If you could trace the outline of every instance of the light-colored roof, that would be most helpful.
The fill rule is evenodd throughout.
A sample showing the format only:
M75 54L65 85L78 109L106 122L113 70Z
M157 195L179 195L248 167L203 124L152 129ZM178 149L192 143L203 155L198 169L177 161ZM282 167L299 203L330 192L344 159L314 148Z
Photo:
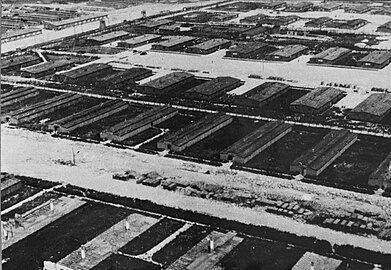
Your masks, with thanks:
M192 41L197 39L195 37L185 36L169 36L167 40L162 41L158 43L157 44L161 46L167 47L171 47L187 42Z
M353 109L351 112L356 113L365 113L377 116L381 116L387 114L391 109L391 94L389 93L374 93L376 94L372 94Z
M276 51L269 53L269 55L277 55L283 57L288 57L300 52L304 51L304 50L308 49L308 47L303 45L288 45Z
M25 68L24 68L21 70L29 73L36 74L43 72L48 71L52 69L63 67L75 63L75 62L76 61L72 60L60 59L62 60L51 61L45 62L32 66Z
M201 95L204 95L209 96L221 91L232 85L236 84L240 82L240 80L232 77L224 76L226 77L217 77L209 81L192 88L187 91L189 93L197 93Z
M307 2L299 2L290 4L289 5L287 8L289 9L290 8L298 8L305 7L309 6L308 7L313 5L313 3Z
M92 64L65 72L60 74L69 78L78 78L97 72L106 69L110 69L111 67L112 66L102 63L94 63Z
M1 189L2 191L20 182L21 181L16 179L10 178L9 179L3 180L1 182Z
M336 270L338 267L342 262L341 260L333 259L335 258L330 258L323 256L310 252L306 252L294 266L291 270L299 270L310 269L311 263L315 264L314 265L314 269L325 270Z
M149 28L154 28L165 25L169 24L173 22L172 20L163 19L161 20L150 21L140 24L140 26L141 26Z
M285 91L289 88L289 85L277 82L266 82L250 90L244 94L241 96L243 96L249 99L258 101L259 102L264 102L275 95L278 95L280 92Z
M104 42L104 41L113 39L123 37L129 35L129 32L123 31L113 31L115 32L111 32L107 33L92 37L91 37L87 39L92 40L100 42Z
M172 85L189 78L194 77L194 76L195 75L184 72L173 72L166 75L153 80L146 83L141 86L153 87L152 88L160 89L164 89Z
M150 41L151 40L157 39L161 37L160 35L150 34L144 34L146 35L137 36L120 42L124 42L130 44L137 44Z
M234 48L230 48L229 51L233 51L242 54L246 54L267 46L269 46L265 43L253 42L249 42L247 43L241 43L235 47Z
M321 59L332 61L338 58L343 55L347 54L347 53L351 52L351 50L346 48L338 47L331 47L319 53L312 57L312 58Z
M358 60L358 62L368 62L376 64L381 64L391 59L391 51L373 51L366 56Z
M321 108L335 98L345 93L344 91L335 88L329 87L320 87L310 92L298 99L292 102L291 105L296 106L304 106L316 109L320 109Z
M33 55L29 54L24 54L26 55L15 56L17 57L12 57L7 59L1 60L1 68L4 69L6 68L24 64L26 63L33 62L41 60L42 59L38 56L34 54Z
M188 48L195 48L199 49L206 50L219 46L229 43L230 43L230 41L225 39L213 39L194 45Z
M382 25L378 27L382 28L386 28L391 29L391 21L389 21L385 23Z

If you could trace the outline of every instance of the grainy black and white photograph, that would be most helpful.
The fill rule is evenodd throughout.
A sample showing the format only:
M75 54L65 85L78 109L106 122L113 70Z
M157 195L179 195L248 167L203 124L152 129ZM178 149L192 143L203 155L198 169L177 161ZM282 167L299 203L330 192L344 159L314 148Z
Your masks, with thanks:
M1 0L1 269L8 270L391 270L391 0Z

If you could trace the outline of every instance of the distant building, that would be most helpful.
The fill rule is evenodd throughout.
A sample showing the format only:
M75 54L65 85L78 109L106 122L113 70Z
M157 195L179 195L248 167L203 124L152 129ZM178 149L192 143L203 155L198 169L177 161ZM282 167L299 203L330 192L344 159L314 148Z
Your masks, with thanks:
M340 26L341 29L355 30L360 28L364 26L369 22L363 19L352 19L354 20L350 20Z
M21 39L32 36L42 34L42 29L32 28L28 28L26 29L21 29L9 31L3 34L1 34L1 43L4 43L16 40Z
M101 139L106 140L111 140L117 142L121 142L144 131L165 121L175 116L178 112L177 110L168 106L164 106L162 107L156 107L134 117L129 120L126 120L100 133Z
M370 175L368 179L368 185L384 189L387 189L391 188L391 152L381 163Z
M299 3L295 3L289 4L287 5L284 11L291 12L305 12L311 10L314 4L310 2L297 2Z
M372 94L358 105L350 112L349 117L355 120L370 122L379 122L387 116L391 111L391 93L376 93Z
M235 97L234 103L238 105L243 106L258 107L258 108L263 106L275 99L279 97L288 91L290 86L286 84L277 82L266 82L262 84L251 89L245 93L239 96Z
M218 12L220 13L215 13L211 18L210 20L213 21L218 22L222 22L234 19L239 17L239 14L237 13L224 13Z
M231 45L231 41L226 39L211 39L195 45L191 46L186 49L186 51L190 53L203 54L208 54L216 51L220 49L227 48Z
M116 100L110 100L88 108L82 110L78 112L64 117L58 120L48 123L48 130L55 131L63 133L69 133L76 129L90 124L112 115L129 107L128 103L118 99Z
M171 51L181 50L190 45L193 45L197 39L195 37L185 36L168 36L167 39L162 41L158 43L152 44L152 49L156 50Z
M259 42L249 42L245 43L241 43L236 46L229 48L229 49L226 53L226 57L243 58L250 58L259 54L264 51L269 47L267 44Z
M271 17L271 16L260 22L259 24L263 25L280 26L286 26L290 24L300 20L301 19L299 16L295 15L290 15L286 16L281 16Z
M172 17L173 20L181 22L186 22L201 23L205 23L209 21L214 15L214 13L208 12L194 11L196 12L191 12L186 14Z
M377 28L377 32L380 32L391 33L391 21L388 22L382 25Z
M144 45L150 43L159 41L161 38L161 36L160 35L152 34L147 34L143 35L120 41L118 43L118 47L121 47L132 48Z
M8 122L12 124L17 125L25 122L34 120L39 118L44 115L47 115L59 109L70 106L80 101L82 97L76 94L70 94L66 93L68 94L63 94L31 105L27 106L15 111L5 114L1 115L1 122Z
M353 5L345 7L344 10L347 13L355 13L362 14L370 11L371 9L371 7L370 6L365 4L366 5Z
M176 23L174 24L160 26L158 29L158 33L160 34L163 34L172 35L178 32L180 32L181 24Z
M12 178L10 178L4 179L2 177L1 182L1 197L4 198L8 195L14 193L21 188L22 188L22 182L19 180Z
M59 30L67 28L78 25L81 25L90 22L96 21L103 20L109 16L106 14L100 15L90 15L79 17L58 21L48 21L44 22L44 28L50 30Z
M329 23L332 19L328 17L320 17L311 20L305 23L304 27L320 28L325 26L328 21Z
M50 61L41 63L37 65L32 66L25 68L22 69L22 76L25 77L34 78L38 78L53 74L59 71L71 68L71 67L75 66L75 61L73 60L62 59L60 60Z
M11 56L10 58L2 59L1 62L1 71L3 72L20 70L21 68L34 65L39 63L43 60L38 56L34 54L22 54L24 55Z
M305 95L298 99L294 101L290 104L290 109L295 112L307 114L318 114L323 112L329 108L334 104L344 97L346 94L344 91L330 87L321 87L311 91Z
M334 64L334 63L350 56L352 52L350 49L339 47L331 47L321 52L310 58L310 63L323 64Z
M290 165L290 171L294 173L299 173L304 176L310 176L314 177L318 176L335 160L340 156L358 139L357 135L347 130L333 130L323 137L322 141L317 144L311 148L298 158Z
M236 142L232 145L227 148L220 153L220 159L227 161L228 160L233 160L233 161L241 164L245 164L257 155L279 140L287 134L292 130L292 126L284 123L275 121L276 122L270 122L262 126L243 138Z
M390 64L391 60L391 51L372 51L366 56L358 60L357 62L359 66L369 68L375 68L379 69L383 68L389 64Z
M371 14L380 15L382 15L391 16L391 7L378 7L378 9L376 9L372 10Z
M341 8L342 6L343 5L339 3L327 2L322 4L321 4L315 7L316 10L325 12L329 12L337 10Z
M103 34L101 34L96 36L90 37L87 40L87 44L92 45L101 45L103 44L112 42L120 39L124 39L129 36L129 32L123 31L112 31L114 32L110 32Z
M194 80L194 75L192 74L187 73L183 72L174 72L148 82L141 85L141 92L148 94L155 95L162 95L180 86L190 82Z
M246 40L251 40L249 39L255 40L266 36L271 33L277 33L279 28L280 27L272 27L274 28L267 27L257 26L241 33L241 37Z
M269 16L265 14L261 13L258 14L246 17L242 19L240 19L240 23L243 24L250 24L255 25L260 23L268 18Z
M224 94L238 87L242 84L241 80L235 78L229 77L218 77L199 85L186 91L185 95L189 98L196 99L207 100L211 100Z
M262 8L267 9L272 9L274 10L281 9L287 6L287 3L283 1L270 1L272 2L267 2L263 3Z
M94 78L98 78L98 76L103 76L101 75L106 74L112 70L112 68L110 65L98 63L95 63L85 66L58 74L55 75L55 78L57 81L69 83L80 83L87 82L89 79Z
M136 28L142 32L152 32L157 31L159 27L166 25L169 25L174 23L172 20L164 19L160 20L152 20L147 22L141 23L136 26Z
M308 47L303 45L287 45L281 49L277 50L266 55L266 59L268 60L281 61L290 61L298 57L308 51Z
M32 87L19 87L17 88L12 90L12 91L1 94L1 106L3 107L17 103L21 102L21 101L31 97L33 97L39 94L39 90Z
M323 256L310 252L306 252L297 262L293 267L291 270L302 270L306 269L310 270L311 268L310 261L313 265L313 269L335 270L340 269L340 265L342 264L342 261L337 259L332 258Z
M233 117L227 115L223 113L209 115L200 120L185 127L177 131L172 133L168 133L165 137L158 142L157 147L160 149L173 150L171 151L179 152L189 147L211 135L221 129L228 125L233 121Z
M107 76L99 77L97 80L97 87L104 88L116 88L125 87L131 85L136 85L136 82L152 75L152 71L148 69L142 68L133 68L122 71L118 71L114 73L108 74Z

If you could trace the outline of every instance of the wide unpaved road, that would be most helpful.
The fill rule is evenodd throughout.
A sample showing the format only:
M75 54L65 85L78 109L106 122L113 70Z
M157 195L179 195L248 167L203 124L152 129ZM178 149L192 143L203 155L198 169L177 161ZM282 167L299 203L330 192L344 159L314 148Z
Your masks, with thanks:
M23 130L10 128L2 125L1 132L1 170L6 172L68 183L79 186L126 196L150 200L163 205L182 208L252 224L272 227L300 235L312 236L327 240L332 244L347 244L391 254L391 242L343 233L320 227L297 222L291 219L270 214L260 210L239 207L234 205L198 198L188 197L178 193L139 185L132 181L128 182L112 180L112 173L130 169L143 173L154 170L167 177L174 177L197 181L203 181L238 188L245 190L251 189L262 194L266 192L284 195L299 199L308 194L316 201L333 209L348 211L355 209L367 210L388 215L391 208L391 200L373 195L366 195L298 182L240 172L229 175L217 172L220 168L196 164L203 169L212 171L209 175L183 170L183 161L138 153L131 150L122 150L100 145L77 142L62 139L54 138L49 135ZM59 165L55 160L72 160L72 147L75 152L80 152L76 156L76 166Z

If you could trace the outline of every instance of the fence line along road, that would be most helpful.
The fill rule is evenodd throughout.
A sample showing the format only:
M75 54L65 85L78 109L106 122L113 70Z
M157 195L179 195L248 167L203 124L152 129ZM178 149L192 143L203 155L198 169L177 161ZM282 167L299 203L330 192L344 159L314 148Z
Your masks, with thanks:
M69 93L78 94L90 97L99 98L112 99L110 100L120 99L124 101L139 104L153 106L162 106L171 105L173 108L207 113L216 113L220 112L216 110L204 109L180 105L173 105L168 103L164 103L126 98L120 98L107 96L98 94L88 93L83 93L72 90L60 89L34 85L34 87L39 89L57 92L64 93ZM338 130L343 129L342 127L321 124L302 122L295 121L285 120L260 116L243 114L237 113L227 112L227 115L244 118L265 121L282 121L285 123L295 125L318 128ZM378 132L374 132L363 130L359 130L348 128L352 133L374 136L387 138L391 138L391 134L382 133ZM31 87L31 85L24 83L8 82L13 85L18 86Z

